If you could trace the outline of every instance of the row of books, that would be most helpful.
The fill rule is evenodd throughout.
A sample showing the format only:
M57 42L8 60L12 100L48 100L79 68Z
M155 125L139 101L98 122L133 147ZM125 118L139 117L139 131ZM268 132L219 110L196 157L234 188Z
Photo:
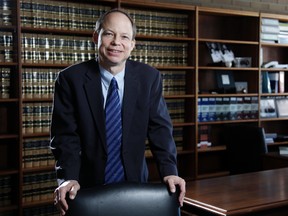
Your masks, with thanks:
M90 37L71 36L39 34L28 33L24 33L22 36L22 63L39 63L62 64L69 64L90 59L95 58L95 53L97 49L96 45L94 43Z
M185 117L184 119L185 113L185 100L183 99L167 99L166 101L168 110L171 118L172 122L177 123L181 123L185 121Z
M0 27L1 25L5 26L9 26L12 25L12 1L10 0L1 0L0 3Z
M186 71L179 70L181 71L161 71L162 80L163 84L163 95L184 95L186 92Z
M288 104L288 96L283 95L281 96L269 96L261 97L260 104L260 117L263 118L268 118L287 117L288 115L288 108L287 110Z
M173 130L173 138L175 142L177 151L179 151L183 150L183 127L174 127ZM150 155L151 154L151 150L150 148L148 139L146 139L145 144L146 144L145 149L146 154Z
M22 36L22 63L45 63L68 64L95 58L95 52L97 51L97 47L89 37L68 36L58 35L35 34L31 33L24 33ZM186 66L188 58L188 44L179 42L164 42L142 41L138 41L135 48L131 54L131 59L139 61L156 66ZM8 47L12 49L12 45Z
M54 84L55 80L58 75L59 69L34 68L23 68L22 73L22 94L23 98L52 98L54 91Z
M37 201L50 200L54 199L53 198L53 193L56 187L57 187L56 174L53 170L52 172L48 172L28 174L24 175L23 180L23 184L22 189L23 193L22 200L23 203L29 203Z
M198 140L197 147L204 148L202 147L207 147L212 145L211 136L211 125L199 125L198 128Z
M0 62L12 62L13 60L13 36L12 32L10 32L0 31Z
M9 68L0 68L0 98L9 98L10 96L10 85L11 69Z
M253 97L247 96L243 97L204 97L198 98L198 121L200 122L219 121L234 120L253 119L258 118L258 97Z
M167 36L188 37L188 15L184 14L171 13L167 12L151 11L136 9L127 9L128 12L134 20L137 26L138 33L144 35Z
M173 130L173 136L176 146L176 147L178 151L183 150L183 127L174 127Z
M285 72L283 71L274 72L263 71L261 74L261 89L262 93L284 93L285 91Z
M23 134L42 133L49 133L51 115L52 111L52 103L50 102L40 102L38 103L24 103L23 105L22 118L22 128Z
M136 47L132 52L130 57L133 61L134 60L149 64L153 66L187 66L188 54L188 43L174 42L166 42L144 41L137 41L136 46Z
M23 144L23 148L22 167L25 168L42 167L49 166L53 166L55 163L54 158L50 149L49 146L50 141L49 138L43 137L38 137L36 138L28 138L24 140Z
M59 69L54 69L32 68L23 68L22 75L22 94L23 98L52 98L54 91L54 83L57 76L59 72ZM178 95L185 94L186 90L186 71L160 71L163 79L163 95ZM3 93L5 89L8 94L9 87L9 77L4 76L7 73L3 73L3 77L7 81L4 81L8 83L4 85L3 81ZM2 68L4 72L7 72L6 68Z
M101 14L110 9L109 7L101 5L93 5L93 7L89 4L60 1L49 1L41 0L34 2L31 0L20 0L20 11L21 23L23 27L46 28L72 30L93 30L95 27L95 23ZM188 33L188 15L175 13L152 11L148 11L137 9L127 9L127 11L135 21L139 34L147 35L178 36L187 37Z
M277 19L269 18L262 18L261 21L261 41L266 42L272 43L276 43L287 44L288 42L288 22L281 21Z
M7 205L11 205L12 197L12 189L13 185L11 176L0 176L0 207L7 206Z
M23 209L23 216L55 216L59 216L59 212L56 207L52 204L48 205L44 205L32 207L26 208ZM16 215L12 215L11 216L15 216ZM8 215L6 216L10 216L10 215Z
M44 28L59 29L68 30L88 30L92 31L95 27L96 20L98 19L100 15L109 9L109 7L101 5L94 5L81 3L61 1L41 0L34 1L32 0L20 0L20 11L21 23L23 27Z

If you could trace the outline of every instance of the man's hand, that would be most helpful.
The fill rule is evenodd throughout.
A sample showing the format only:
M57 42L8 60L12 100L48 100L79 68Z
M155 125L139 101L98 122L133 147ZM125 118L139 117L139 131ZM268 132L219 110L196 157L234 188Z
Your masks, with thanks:
M185 196L186 190L186 184L185 180L179 177L174 175L169 175L171 176L165 176L164 178L164 182L169 185L170 191L173 193L177 192L176 191L176 185L179 185L180 190L179 201L181 208L183 205L183 201Z
M60 212L61 215L65 215L65 213L68 209L68 205L65 198L67 193L69 193L69 197L70 199L74 199L76 196L77 192L80 188L80 187L79 183L75 180L70 180L62 183L54 192L54 204Z

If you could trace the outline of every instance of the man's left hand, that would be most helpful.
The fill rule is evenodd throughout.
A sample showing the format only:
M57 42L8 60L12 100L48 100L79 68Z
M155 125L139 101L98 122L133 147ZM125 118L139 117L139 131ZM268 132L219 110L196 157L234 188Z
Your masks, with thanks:
M172 175L168 175L170 176L165 176L164 179L163 179L166 184L168 184L169 187L171 192L174 193L176 192L176 185L178 185L180 189L179 201L181 208L183 205L183 201L185 196L186 190L186 184L185 180L178 176Z

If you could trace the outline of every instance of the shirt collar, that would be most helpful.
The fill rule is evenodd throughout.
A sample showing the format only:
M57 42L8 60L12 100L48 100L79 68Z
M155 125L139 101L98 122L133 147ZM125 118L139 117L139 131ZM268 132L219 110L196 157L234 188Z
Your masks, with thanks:
M125 69L125 68L114 76L111 73L105 69L101 66L99 65L100 72L102 81L104 85L104 86L107 90L109 87L110 81L111 81L113 77L116 77L115 78L117 82L118 86L123 86L124 81Z

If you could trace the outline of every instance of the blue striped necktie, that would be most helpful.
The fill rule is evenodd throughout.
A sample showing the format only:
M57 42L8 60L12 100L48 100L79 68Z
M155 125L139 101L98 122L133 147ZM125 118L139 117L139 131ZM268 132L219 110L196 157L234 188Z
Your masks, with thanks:
M114 76L110 83L107 96L105 109L106 115L106 131L107 151L108 157L106 165L105 174L105 184L123 181L124 179L124 171L121 156L122 131L122 126L121 109L120 100L118 92L118 87L116 79L115 80Z

